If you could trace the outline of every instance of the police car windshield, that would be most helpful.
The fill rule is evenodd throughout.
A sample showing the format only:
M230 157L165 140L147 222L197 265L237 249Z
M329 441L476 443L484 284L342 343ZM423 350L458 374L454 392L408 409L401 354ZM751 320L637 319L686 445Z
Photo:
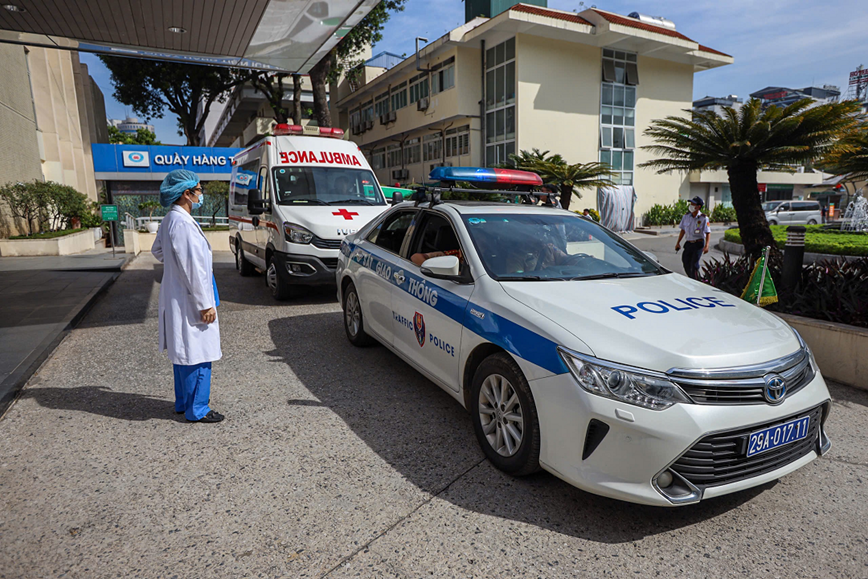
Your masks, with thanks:
M487 272L495 279L502 281L524 281L585 280L659 275L666 272L642 253L596 223L581 217L554 213L550 214L534 213L469 214L462 217Z
M370 171L357 169L324 167L280 167L273 170L277 202L281 205L303 204L326 205L354 204L363 205L385 205L385 201L376 178Z

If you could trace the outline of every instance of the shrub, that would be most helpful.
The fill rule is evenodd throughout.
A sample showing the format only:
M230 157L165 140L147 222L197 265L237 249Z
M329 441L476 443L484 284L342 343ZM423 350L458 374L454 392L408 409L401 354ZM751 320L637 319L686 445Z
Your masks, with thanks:
M24 220L27 225L28 234L32 235L34 222L38 222L39 215L41 207L40 199L36 194L34 189L30 183L8 183L0 188L0 196L6 203L10 216Z
M591 208L590 207L589 212L594 221L599 222L601 218L599 212L595 209Z
M860 256L868 256L868 234L864 233L843 232L833 229L826 229L821 225L806 225L805 249L807 252L837 255ZM788 226L782 225L772 225L770 228L777 247L781 248L785 247ZM727 230L724 234L724 239L733 243L742 244L741 237L738 228Z
M645 225L675 225L679 223L684 215L688 212L688 204L687 200L679 200L673 204L667 205L654 204L651 208L645 215Z
M825 260L802 267L801 279L793 289L784 288L781 282L782 256L780 252L772 252L769 261L769 269L779 294L779 301L766 309L817 319L863 327L868 327L868 257L847 262L840 260ZM710 259L704 262L700 277L702 281L736 296L740 296L749 279L754 264L748 257L741 257L734 261L727 254L722 260Z
M734 207L728 207L718 203L714 208L711 215L711 222L724 222L726 223L737 221L736 213Z

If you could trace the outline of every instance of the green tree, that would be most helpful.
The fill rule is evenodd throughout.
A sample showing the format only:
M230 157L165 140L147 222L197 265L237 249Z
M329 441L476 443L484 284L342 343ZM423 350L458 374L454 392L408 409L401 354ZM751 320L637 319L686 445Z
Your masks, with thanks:
M302 94L302 82L301 75L296 74L261 72L252 75L250 81L256 91L262 94L272 109L276 123L287 123L290 117L295 125L300 125L302 120L301 98ZM291 75L293 83L292 92L292 99L293 105L291 111L284 106L286 90L283 83Z
M87 197L70 186L50 181L33 181L27 185L33 192L39 206L39 219L43 230L56 231L70 228L74 219L80 221L93 210Z
M249 79L251 72L212 66L207 66L100 55L99 57L111 73L111 80L115 90L113 96L120 102L131 107L139 114L147 118L162 118L166 109L178 117L179 133L187 138L186 145L201 146L200 134L214 102L223 102L229 90Z
M342 72L352 69L360 63L359 54L365 47L374 45L382 39L382 28L389 19L392 13L403 11L406 0L381 0L360 22L344 35L340 42L321 59L309 72L314 100L313 115L320 127L331 127L331 121L326 92L327 83L338 78Z
M28 235L34 234L33 227L34 223L38 223L38 219L41 211L41 202L30 183L12 182L0 187L0 197L5 201L11 216L22 220L27 224Z
M803 99L785 108L771 106L764 110L759 99L751 99L739 110L727 107L719 114L713 111L692 111L692 118L671 116L653 121L645 133L655 140L656 144L642 147L661 157L639 165L655 169L660 173L675 171L726 170L732 194L732 200L746 252L758 257L764 246L775 246L761 203L757 181L757 172L761 170L795 172L795 167L819 159L830 149L837 139L854 125L859 107L853 100L811 107L812 99Z
M831 149L819 164L823 170L843 177L847 181L855 182L868 180L868 123L863 122L850 132L843 136Z
M114 144L143 145L162 145L162 143L156 140L156 134L144 128L139 128L135 135L121 132L117 127L108 124L109 143Z
M218 213L228 208L229 185L227 181L209 181L204 183L205 202L201 212L211 216L211 227L216 226L216 218Z
M604 187L609 187L613 185L611 169L607 164L596 162L569 164L559 154L549 155L549 150L543 151L535 148L530 151L522 150L517 154L510 155L510 160L503 166L537 173L541 177L544 183L557 186L560 191L560 201L564 209L569 209L574 194L581 199L580 190Z

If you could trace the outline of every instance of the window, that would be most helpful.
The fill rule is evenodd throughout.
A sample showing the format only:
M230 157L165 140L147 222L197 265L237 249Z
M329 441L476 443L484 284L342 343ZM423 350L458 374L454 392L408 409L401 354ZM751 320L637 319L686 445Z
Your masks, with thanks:
M429 88L428 73L425 72L410 79L409 94L409 99L410 103L414 103L420 99L429 96Z
M432 67L431 94L437 94L453 87L455 83L454 72L454 56L441 63Z
M416 138L408 139L405 144L404 149L404 158L407 165L418 163L422 161L421 154L421 141L418 137Z
M233 205L246 207L248 200L248 191L257 187L257 170L259 166L259 160L255 159L245 164L240 166L234 176L232 185L233 191Z
M374 107L373 102L370 102L362 106L361 111L361 118L362 122L374 120Z
M447 218L427 211L420 232L416 235L410 251L411 256L417 254L441 252L447 255L456 255L463 264L464 260L459 241L454 229Z
M356 109L350 113L350 127L354 127L358 126L361 122L361 109Z
M397 167L402 167L402 150L399 144L393 144L395 145L390 145L386 148L387 166L392 168Z
M469 126L467 125L457 128L453 128L446 131L445 141L446 157L451 157L469 154Z
M373 151L371 155L371 164L373 169L382 169L386 167L385 160L385 149L381 148Z
M506 162L511 154L515 154L515 113L516 109L515 54L515 39L513 38L486 50L485 65L486 69L485 82L486 133L485 137L486 149L486 166L492 166Z
M406 106L407 106L407 92L406 88L407 84L406 81L392 88L391 99L391 110L396 111Z
M369 234L367 240L382 248L398 255L404 240L417 212L412 211L402 211L388 217Z
M389 112L389 92L387 91L376 97L374 108L374 113L377 118Z
M441 133L435 133L430 135L426 135L423 139L423 161L433 161L442 162L442 151L443 141Z
M603 49L603 56L602 64L603 76L603 82L624 84L634 86L639 84L637 61L637 55L633 53L629 53L610 49Z
M633 185L635 137L635 121L636 87L628 84L627 65L636 66L636 54L607 49L603 49L603 75L604 81L602 85L600 123L600 161L609 164L615 174L613 180L616 184Z

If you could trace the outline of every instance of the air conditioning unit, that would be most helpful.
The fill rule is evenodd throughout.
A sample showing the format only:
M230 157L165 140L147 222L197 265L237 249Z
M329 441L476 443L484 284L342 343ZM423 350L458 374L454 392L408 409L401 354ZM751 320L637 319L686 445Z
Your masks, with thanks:
M427 97L422 97L424 98L420 98L417 102L417 110L420 111L426 111L429 106L429 98Z
M362 133L363 132L361 124L354 124L356 125L352 125L351 130L354 135L357 135Z
M392 170L392 179L398 179L396 180L405 179L409 179L409 170L405 169Z
M382 126L388 123L388 113L384 113L386 114L381 114L379 117L379 122Z
M388 116L388 122L395 122L397 119L397 115L396 111L390 111L387 116Z
M371 119L364 122L363 127L363 131L365 131L373 129L374 125L374 123L373 119Z

